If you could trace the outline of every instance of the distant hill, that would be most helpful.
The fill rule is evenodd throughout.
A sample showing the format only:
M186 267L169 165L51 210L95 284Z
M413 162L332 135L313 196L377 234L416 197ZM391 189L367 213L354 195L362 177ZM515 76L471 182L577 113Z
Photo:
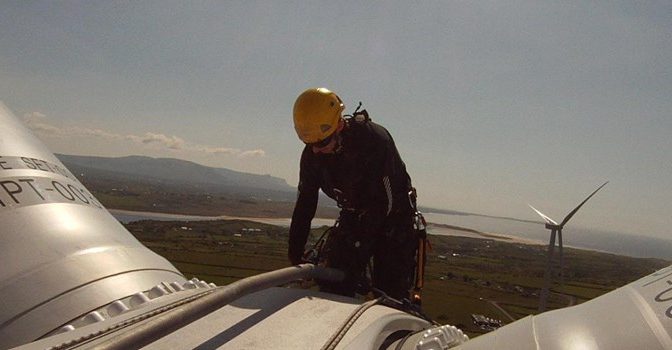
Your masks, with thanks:
M188 161L170 158L156 158L141 156L131 156L114 158L108 157L82 156L57 154L55 155L74 173L78 175L82 174L94 177L100 177L111 178L122 181L150 181L168 185L183 185L196 186L206 189L249 195L255 195L271 197L275 199L291 199L296 197L296 189L288 184L284 179L267 175L262 175L240 172L228 169L209 167Z

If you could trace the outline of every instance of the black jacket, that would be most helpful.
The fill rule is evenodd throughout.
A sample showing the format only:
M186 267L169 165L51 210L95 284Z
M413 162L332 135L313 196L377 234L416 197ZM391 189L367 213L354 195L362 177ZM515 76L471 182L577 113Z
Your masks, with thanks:
M349 118L340 134L340 149L334 154L315 154L310 146L306 146L302 153L300 164L300 178L298 188L298 197L292 217L289 236L289 256L293 263L299 262L309 233L311 221L315 214L320 188L328 196L337 202L342 211L355 213L361 217L361 229L371 234L387 231L394 222L393 218L412 215L413 211L408 195L411 185L411 180L402 161L391 136L385 128L368 120L359 121Z

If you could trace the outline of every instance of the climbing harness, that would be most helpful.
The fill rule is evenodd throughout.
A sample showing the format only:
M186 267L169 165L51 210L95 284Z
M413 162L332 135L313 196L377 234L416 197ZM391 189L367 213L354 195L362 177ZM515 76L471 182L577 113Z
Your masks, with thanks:
M427 237L426 222L422 214L417 207L417 193L415 188L412 188L408 193L410 204L414 211L413 218L413 229L416 234L418 241L418 247L416 253L416 266L414 288L411 297L411 302L419 307L422 303L421 294L422 289L424 286L424 279L425 267L427 259L427 251L432 248Z
M362 102L360 101L357 107L354 112L350 115L343 115L347 122L348 121L361 122L370 121L371 119L366 109L362 109L360 112L360 108L362 107Z
M323 251L325 243L330 232L338 227L339 223L338 218L334 225L328 228L322 233L318 239L312 246L309 250L305 251L303 255L302 260L316 265L324 261Z

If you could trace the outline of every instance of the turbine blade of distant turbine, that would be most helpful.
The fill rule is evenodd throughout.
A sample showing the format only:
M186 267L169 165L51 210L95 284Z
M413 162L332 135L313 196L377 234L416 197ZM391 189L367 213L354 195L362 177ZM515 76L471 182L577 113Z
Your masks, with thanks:
M573 210L566 216L560 225L562 227L566 224L581 207L595 194L610 181L606 181L605 183L600 186L583 201Z
M538 210L529 204L527 205L532 209L539 215L549 224L558 225L555 221Z

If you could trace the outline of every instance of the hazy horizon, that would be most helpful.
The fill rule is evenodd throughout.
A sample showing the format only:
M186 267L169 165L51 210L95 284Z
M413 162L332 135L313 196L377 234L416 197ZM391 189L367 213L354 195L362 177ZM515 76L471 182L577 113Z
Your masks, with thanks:
M471 216L484 217L485 219L504 220L509 220L526 224L535 224L540 225L534 231L535 238L543 237L543 241L550 232L542 226L546 223L542 220L532 220L521 218L501 216L495 216L477 212L468 212L456 210L452 208L440 208L428 206L420 206L420 209L427 215L435 214L451 216ZM462 220L448 222L435 222L438 223L445 223L470 229L481 230L485 232L490 232L504 234L511 234L523 237L530 237L530 229L523 230L522 234L510 225L505 225L498 230L491 226L472 225L468 224L461 224ZM580 231L589 230L600 235L607 234L629 234L625 232L610 230L600 230L592 228L577 226L572 223L568 223L567 226L571 235L572 231ZM320 205L335 206L335 202L331 201L326 203L320 201ZM640 232L641 235L651 238L657 238L649 234ZM317 218L313 221L324 223L324 218ZM114 158L135 157L139 155L128 155ZM180 215L166 213L166 215L173 217L179 217ZM203 165L196 162L184 160L199 165ZM624 253L621 251L611 251L615 253ZM594 249L595 245L588 248ZM297 189L294 185L292 189ZM229 169L227 168L217 168L220 169ZM139 156L143 158L148 156ZM156 159L161 158L149 157ZM175 158L166 158L169 159L177 159ZM326 195L321 198L326 198ZM640 256L645 255L640 253ZM657 256L660 257L660 252ZM285 180L284 178L279 178Z

